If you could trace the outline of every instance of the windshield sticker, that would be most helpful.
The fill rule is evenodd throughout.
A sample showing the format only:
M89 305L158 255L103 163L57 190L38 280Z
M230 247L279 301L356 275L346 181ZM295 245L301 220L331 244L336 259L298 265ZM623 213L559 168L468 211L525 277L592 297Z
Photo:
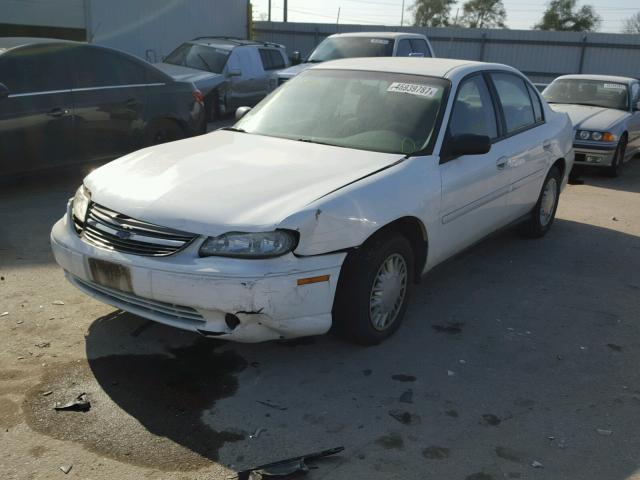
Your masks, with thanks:
M370 43L380 44L384 44L385 45L389 44L389 40L384 39L380 39L372 38L371 40L370 38Z
M605 83L604 86L605 89L624 89L626 88L625 85L621 84L609 83Z
M426 85L414 84L397 82L393 82L386 91L391 92L407 93L409 94L432 98L438 93L438 88Z

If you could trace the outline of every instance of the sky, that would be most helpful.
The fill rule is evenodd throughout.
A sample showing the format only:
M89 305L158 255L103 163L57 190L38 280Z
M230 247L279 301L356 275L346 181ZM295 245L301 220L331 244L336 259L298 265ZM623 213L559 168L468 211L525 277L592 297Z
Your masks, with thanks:
M288 20L294 22L335 23L340 8L340 23L349 23L379 25L400 25L403 0L288 0ZM640 0L603 0L579 1L577 5L590 4L603 19L599 32L620 32L623 27L624 20L640 10ZM548 2L544 0L503 0L507 13L507 26L511 29L531 29L533 25L539 21ZM252 0L254 19L259 20L266 16L268 8L268 0ZM272 21L281 21L283 13L283 0L272 0ZM404 25L412 25L413 17L410 8L415 0L405 0ZM460 0L450 11L454 17L458 8L461 13L464 0Z

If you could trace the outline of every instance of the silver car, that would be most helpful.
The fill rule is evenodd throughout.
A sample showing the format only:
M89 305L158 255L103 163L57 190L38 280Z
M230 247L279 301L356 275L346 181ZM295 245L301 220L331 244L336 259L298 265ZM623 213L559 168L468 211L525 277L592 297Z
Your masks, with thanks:
M634 78L599 75L581 75L563 75L552 82L543 92L543 96L555 111L566 112L572 120L574 131L575 164L602 167L612 176L619 176L624 164L640 151L640 81Z
M192 82L203 93L208 120L212 120L230 111L234 111L240 106L252 106L256 104L277 86L276 73L288 67L290 63L283 46L275 43L250 41L229 37L199 37L181 45L155 66L178 81Z

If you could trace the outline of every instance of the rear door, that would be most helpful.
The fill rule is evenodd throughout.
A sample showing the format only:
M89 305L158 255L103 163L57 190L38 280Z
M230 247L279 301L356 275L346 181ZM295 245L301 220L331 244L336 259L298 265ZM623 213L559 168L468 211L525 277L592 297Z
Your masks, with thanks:
M68 46L63 44L25 46L9 51L0 56L0 82L5 84L9 91L9 97L0 100L0 176L27 172L40 169L59 166L71 162L74 150L72 85L69 76Z
M249 46L250 47L237 47L232 50L227 66L228 71L239 71L240 75L235 75L230 77L230 93L227 99L227 107L233 110L240 106L253 106L266 95L268 83L266 74L262 67L260 56L257 49Z
M113 158L134 150L140 146L144 129L144 114L146 99L145 67L139 62L119 52L91 46L82 46L74 49L73 56L75 83L73 94L75 109L75 130L78 141L78 162Z

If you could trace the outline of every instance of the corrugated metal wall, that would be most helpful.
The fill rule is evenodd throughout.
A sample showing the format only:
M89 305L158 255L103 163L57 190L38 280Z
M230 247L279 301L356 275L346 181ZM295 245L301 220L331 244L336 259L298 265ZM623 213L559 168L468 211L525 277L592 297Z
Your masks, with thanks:
M87 32L89 41L95 43L123 50L151 61L159 61L181 43L198 36L209 35L247 37L247 1L241 0L86 0Z
M84 8L83 4L84 0L40 0L36 1L16 0L0 0L0 23L20 25L29 25L70 28L84 28Z
M546 82L561 74L576 73L594 73L640 77L640 35L632 35L593 33L508 30L504 29L492 30L453 28L391 27L364 25L340 25L337 32L362 31L406 31L422 33L429 37L437 56L502 63L514 66L525 73L534 81ZM289 23L277 22L255 22L254 31L256 39L284 44L289 52L299 50L304 57L325 37L336 32L336 24Z

